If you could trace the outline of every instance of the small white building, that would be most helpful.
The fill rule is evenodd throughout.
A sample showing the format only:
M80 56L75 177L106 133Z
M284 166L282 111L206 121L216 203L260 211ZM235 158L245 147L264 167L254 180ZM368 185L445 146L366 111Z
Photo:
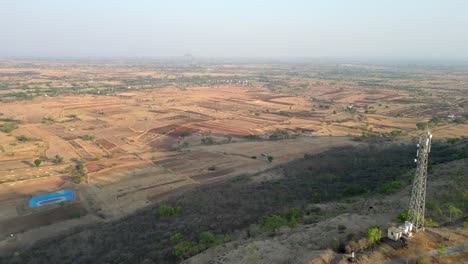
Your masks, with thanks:
M398 241L404 235L408 236L406 237L411 237L412 235L413 224L411 222L407 221L405 221L405 223L397 228L398 227L389 227L388 230L388 235L387 233L388 238L393 239L391 240Z
M402 230L399 228L393 227L389 227L388 230L388 235L387 233L388 238L393 239L391 240L397 241L401 238L403 234L403 230Z

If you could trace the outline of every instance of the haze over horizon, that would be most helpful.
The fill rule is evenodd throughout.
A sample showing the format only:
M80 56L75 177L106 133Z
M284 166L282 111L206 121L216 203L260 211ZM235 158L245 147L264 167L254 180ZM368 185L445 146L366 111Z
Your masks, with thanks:
M0 1L0 57L29 56L46 57L139 57L180 56L187 54L205 57L339 57L468 59L468 1L455 0L377 1L366 0L360 1L333 0L329 1L278 1L244 0L227 2L211 0L195 1L144 1L102 0L64 1L42 0Z

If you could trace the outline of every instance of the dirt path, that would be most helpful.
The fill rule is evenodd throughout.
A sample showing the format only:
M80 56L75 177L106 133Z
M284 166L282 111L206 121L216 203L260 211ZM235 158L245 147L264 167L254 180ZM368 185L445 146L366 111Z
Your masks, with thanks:
M438 256L438 254L437 250L433 250L423 254L421 254L417 256L413 256L409 258L399 258L393 259L390 261L385 262L381 262L381 263L386 264L403 264L408 263L409 260L412 259L419 257L433 257ZM464 243L457 244L451 247L446 248L446 255L450 255L462 252L467 252L468 248L468 242L462 242Z

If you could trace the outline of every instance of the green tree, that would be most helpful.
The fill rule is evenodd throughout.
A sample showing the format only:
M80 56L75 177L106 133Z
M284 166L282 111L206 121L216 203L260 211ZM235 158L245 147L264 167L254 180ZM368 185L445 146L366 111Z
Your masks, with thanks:
M64 158L61 156L57 154L55 157L53 162L56 164L60 164L63 163Z
M34 164L37 166L35 167L39 167L41 165L42 161L41 159L36 159L34 162Z
M302 214L300 208L291 208L288 212L285 217L287 221L287 225L291 228L292 228L296 227L299 222L300 222L302 218Z
M15 129L16 129L16 126L11 123L7 122L6 122L4 123L3 124L1 130L2 131L6 133L9 133Z
M173 252L174 256L180 257L185 258L183 257L188 257L189 255L190 250L194 247L194 243L192 242L187 241L183 241L174 246Z
M369 244L373 245L379 241L382 237L382 232L379 228L375 227L374 227L367 229L367 239L369 243Z
M19 135L21 136L16 137L17 140L23 142L29 141L31 139L29 138L24 135Z
M274 157L272 156L267 156L268 161L271 163L274 159Z
M449 205L448 209L449 213L450 221L452 221L452 217L456 217L454 218L461 216L463 214L462 210L461 210L453 205Z
M212 232L207 231L200 233L200 237L199 242L204 245L208 247L216 243L217 238L216 237Z
M446 252L446 248L443 244L439 243L436 245L436 249L440 257L445 257L447 255Z
M272 216L268 216L263 219L262 226L265 230L271 233L275 233L279 228L287 224L287 220L284 218L278 215L270 215Z
M425 130L424 129L433 127L433 123L429 122L420 122L416 123L416 125L417 129L421 130Z
M158 215L164 217L170 217L176 215L180 212L181 208L179 207L174 207L163 205L162 205L158 208L157 213Z
M184 131L179 135L182 137L187 137L191 135L191 132L189 131Z
M408 218L408 209L405 209L402 213L397 216L397 220L398 219L400 223L404 223Z
M214 139L212 137L208 136L209 137L205 137L201 139L202 144L211 145L215 143Z
M317 202L315 203L321 202L321 194L318 192L316 192L312 194L312 198L313 202Z
M466 118L464 117L458 117L454 119L454 122L457 124L464 124L466 122Z
M177 244L183 240L183 238L182 234L178 232L178 233L175 234L170 237L170 239L171 243L175 245L176 244Z
M85 176L87 173L88 172L86 167L83 162L78 162L78 164L76 164L75 168L78 173L82 176Z

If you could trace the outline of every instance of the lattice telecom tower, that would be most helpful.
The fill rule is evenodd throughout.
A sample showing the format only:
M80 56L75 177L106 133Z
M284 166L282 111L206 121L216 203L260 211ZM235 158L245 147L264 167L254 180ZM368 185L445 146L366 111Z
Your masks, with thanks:
M424 230L424 224L425 202L426 193L427 171L428 157L431 147L431 143L432 135L429 130L426 130L423 135L419 139L418 148L415 161L417 162L417 167L412 189L410 204L408 214L408 222L412 223L415 231Z

